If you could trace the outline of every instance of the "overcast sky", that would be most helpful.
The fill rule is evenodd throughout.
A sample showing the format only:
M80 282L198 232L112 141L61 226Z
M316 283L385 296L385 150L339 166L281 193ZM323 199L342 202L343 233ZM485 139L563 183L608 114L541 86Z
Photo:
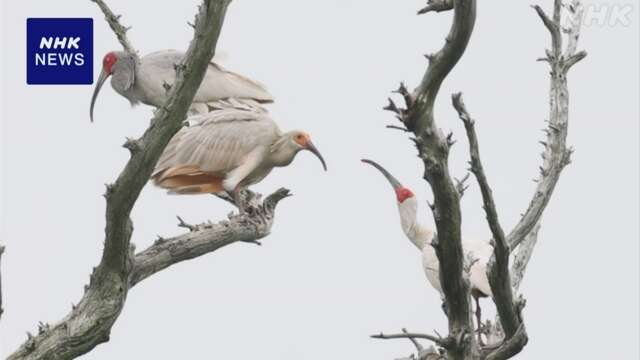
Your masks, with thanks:
M406 327L414 331L447 333L438 295L429 285L421 269L420 256L400 230L393 194L381 176L358 161L363 156L378 160L415 192L421 201L424 222L434 224L425 206L432 194L421 177L422 167L406 134L383 128L395 120L380 108L401 79L414 87L426 69L423 54L439 49L451 23L450 14L413 15L424 1L308 0L236 0L230 7L218 48L225 53L224 65L265 83L278 101L269 108L282 129L305 128L327 160L330 172L324 173L314 156L302 152L290 167L276 170L254 189L266 193L286 185L296 195L281 203L273 230L260 247L240 243L163 271L133 289L109 341L86 355L86 359L356 359L389 360L414 351L409 342L370 340L369 334ZM113 181L129 157L121 146L126 136L139 136L147 126L152 110L144 105L133 109L107 85L95 106L96 123L90 125L88 114L92 86L26 86L25 53L26 17L94 17L96 78L103 53L121 48L94 3L85 0L59 1L34 0L3 2L2 107L2 241L7 247L1 266L5 310L0 327L0 356L5 357L26 339L25 331L37 332L37 321L56 323L80 298L92 267L98 263L102 248L104 223L104 183ZM520 359L560 358L589 359L637 359L639 332L639 77L638 4L633 0L601 2L632 10L624 21L591 21L584 29L580 46L591 55L570 72L571 108L569 143L576 148L574 163L566 169L546 213L537 247L521 289L528 301L524 314L531 339ZM467 151L463 128L450 104L450 93L463 90L468 109L476 119L483 157L504 227L509 231L529 203L540 161L542 129L548 113L548 67L535 61L549 44L549 36L527 1L480 1L476 29L467 53L444 84L436 108L436 121L444 130L453 130L458 141L451 154L451 173L464 176ZM165 48L185 49L193 33L186 23L193 18L198 1L108 1L131 29L130 40L142 54ZM148 185L140 196L132 215L135 226L133 241L142 250L159 235L177 235L176 214L191 222L222 219L232 207L210 196L176 198ZM464 236L489 237L477 187L474 182L462 202ZM540 0L548 10L553 1ZM485 299L486 311L494 306Z

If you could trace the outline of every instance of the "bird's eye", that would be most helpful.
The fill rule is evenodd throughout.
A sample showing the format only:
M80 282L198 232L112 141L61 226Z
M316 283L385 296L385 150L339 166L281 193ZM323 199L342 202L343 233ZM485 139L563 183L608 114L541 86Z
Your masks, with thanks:
M306 146L306 145L308 141L308 136L304 134L296 134L293 139L294 141L294 142L303 147Z

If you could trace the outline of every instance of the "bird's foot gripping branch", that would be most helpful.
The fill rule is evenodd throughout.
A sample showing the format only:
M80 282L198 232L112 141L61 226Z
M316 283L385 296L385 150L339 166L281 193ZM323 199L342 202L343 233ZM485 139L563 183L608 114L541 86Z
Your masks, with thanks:
M178 236L169 238L159 237L152 246L136 254L134 258L134 264L129 280L131 287L150 276L174 264L210 253L232 243L243 242L259 244L259 240L269 235L275 216L275 210L278 203L283 199L291 195L288 189L282 188L267 196L262 202L261 195L247 190L243 192L244 200L251 210L241 214L229 214L227 219L216 223L208 222L195 225L189 224L178 216L178 226L186 229L190 232ZM222 197L226 200L233 201L229 198Z

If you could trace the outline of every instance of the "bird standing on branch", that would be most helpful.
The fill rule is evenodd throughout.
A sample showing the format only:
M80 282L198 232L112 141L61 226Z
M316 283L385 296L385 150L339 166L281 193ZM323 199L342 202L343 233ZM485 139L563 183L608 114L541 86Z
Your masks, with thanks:
M90 107L90 118L93 123L93 111L96 99L102 86L109 76L112 76L111 84L115 91L129 100L132 105L142 103L156 107L162 107L167 100L170 88L175 81L176 75L176 68L182 61L185 53L174 50L162 50L144 56L137 62L136 57L125 51L115 51L107 53L104 57L102 69L92 96ZM273 98L263 85L239 74L227 70L211 61L199 88L195 95L191 109L191 113L203 113L209 111L208 104L222 99L233 98L254 101L258 103L268 103L273 102Z
M381 172L389 182L395 191L402 229L411 242L422 252L423 269L429 282L440 294L443 299L444 295L440 282L438 258L432 244L435 234L434 230L430 229L419 222L417 218L417 199L411 190L405 187L382 166L371 160L363 159L362 161L373 166ZM491 245L487 242L463 238L463 249L468 259L467 266L469 273L469 280L471 287L471 292L476 302L476 316L479 330L481 327L481 310L478 298L492 296L491 289L487 275L487 264L493 252Z
M170 141L160 158L152 175L154 184L174 194L195 194L227 192L232 197L240 210L244 211L240 195L241 190L259 182L267 176L274 167L288 166L300 150L308 150L318 157L326 171L327 167L323 158L306 132L297 130L282 133L276 124L267 113L261 110L245 106L226 106L221 109L188 118L190 125L181 129Z

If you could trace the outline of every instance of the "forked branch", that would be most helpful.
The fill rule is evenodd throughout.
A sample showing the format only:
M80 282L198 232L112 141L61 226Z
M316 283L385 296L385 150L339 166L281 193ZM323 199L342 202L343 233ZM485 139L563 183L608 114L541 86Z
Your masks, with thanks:
M473 341L473 325L469 316L469 285L464 273L464 255L461 242L461 218L458 188L449 173L448 162L449 149L451 145L450 138L444 135L435 123L434 114L434 106L441 84L465 52L475 24L476 8L476 0L454 0L453 5L453 24L442 49L430 57L430 62L421 82L412 95L413 102L408 105L407 112L403 118L405 126L415 134L415 141L420 157L425 165L424 177L430 185L434 198L434 216L438 237L438 241L435 248L440 264L440 278L448 312L450 336L463 339L455 349L448 349L453 358L458 358L470 350L469 342Z
M425 14L429 12L440 12L445 11L452 10L454 6L454 0L428 0L427 5L418 11L418 15Z
M452 96L453 105L464 124L469 144L471 171L477 180L482 195L487 221L493 236L494 253L488 265L488 277L497 311L507 338L513 336L521 323L513 302L513 295L509 269L509 258L510 254L509 247L506 241L504 232L500 224L492 191L487 179L481 160L478 139L475 130L474 121L469 114L463 101L461 92Z
M476 177L481 190L488 222L494 238L494 255L490 262L488 275L501 324L491 336L500 340L479 350L465 334L474 328L469 319L469 288L463 272L463 259L460 241L460 214L459 199L465 187L462 183L453 184L448 169L449 148L454 142L450 136L445 136L435 124L433 110L439 89L444 79L456 64L466 49L475 22L475 2L462 0L445 1L430 0L420 13L454 10L454 23L443 48L435 54L427 55L430 63L421 83L413 93L408 93L403 84L397 92L402 94L406 108L402 108L391 100L385 109L394 112L406 130L415 134L414 141L425 167L424 176L431 186L435 200L432 207L437 229L435 247L440 263L440 275L449 321L449 338L463 339L452 344L447 348L447 359L468 359L483 358L495 360L510 358L521 351L528 341L526 330L520 314L525 303L524 298L513 299L513 291L519 287L536 242L541 216L551 197L562 170L570 161L571 150L566 147L568 116L568 96L566 75L572 67L586 56L586 52L576 52L583 10L579 0L572 0L571 4L563 8L562 0L554 0L553 16L548 16L540 6L533 7L551 36L551 48L543 59L551 65L551 107L546 140L542 142L545 147L537 188L528 208L514 229L506 236L499 222L494 199L480 160L478 141L471 119L460 96L454 95L454 105L465 125L470 145L472 171ZM568 29L562 29L560 21L563 9L568 11L571 25ZM410 338L407 333L392 335L380 334L379 338ZM516 248L514 264L509 269L509 254ZM563 30L569 39L563 51ZM502 327L507 336L493 336L502 333ZM427 339L435 340L429 336L422 336Z
M513 260L510 271L511 275L512 285L515 293L519 288L521 283L537 242L540 225L539 223L534 228L513 252Z
M205 223L193 226L191 231L182 235L170 238L158 238L151 246L135 255L133 268L129 280L129 288L152 275L177 263L195 258L215 251L227 245L238 242L254 243L269 235L275 215L275 209L280 200L290 196L289 190L282 188L267 197L264 201L260 202L258 196L253 196L254 201L246 203L251 211L242 215L230 214L228 220L224 220L217 223Z
M61 321L55 325L44 327L37 336L29 336L27 340L9 359L72 359L88 352L101 343L108 341L110 331L124 305L129 287L129 278L135 263L134 250L130 243L133 226L129 216L132 208L149 177L157 161L170 139L181 127L196 91L214 54L217 41L230 0L205 0L199 8L195 23L195 33L184 60L177 68L176 80L170 92L167 103L155 113L150 126L132 149L130 159L114 184L108 185L105 197L107 201L105 243L101 261L92 274L84 295L79 304ZM106 6L101 6L108 20L117 20ZM117 35L119 28L110 22Z
M567 74L571 67L587 56L585 51L576 52L581 27L582 7L580 0L573 0L571 4L565 7L561 0L554 0L553 16L549 17L540 6L534 6L534 9L551 35L551 48L544 59L551 66L550 103L550 114L546 131L547 137L546 141L541 142L545 148L542 154L543 164L540 168L540 175L534 195L525 214L507 237L507 242L511 249L517 248L511 272L513 289L517 290L520 285L537 240L541 217L552 195L564 167L570 163L570 157L573 150L566 147L566 139L568 131L568 118L569 96L567 82ZM499 348L488 353L487 358L492 360L507 359L515 355L526 343L526 331L522 323L515 334L503 342ZM564 49L561 24L562 10L567 8L570 26L564 31L569 35L565 51ZM525 303L522 299L515 304L517 314Z
M122 25L119 20L121 17L121 15L115 15L103 0L90 0L97 4L105 15L105 19L114 33L116 35L124 50L133 55L138 63L139 59L137 52L133 47L129 41L126 34L130 28Z
M388 340L389 339L409 339L416 347L418 351L422 350L424 348L414 339L422 339L430 341L441 347L446 348L450 348L453 344L454 339L450 338L444 338L437 336L427 334L417 333L411 333L406 331L406 329L402 329L402 333L392 334L386 334L382 333L374 335L371 335L371 338Z
M450 136L445 136L435 123L433 111L438 92L444 80L465 52L475 24L476 12L476 0L459 0L445 1L431 0L420 13L452 9L454 13L452 26L443 46L437 53L427 56L429 64L420 84L413 93L409 93L403 84L398 91L403 97L407 109L400 109L392 100L385 109L394 112L406 129L414 134L413 140L424 165L424 177L430 185L434 196L433 212L438 236L434 244L440 265L440 277L449 319L449 336L459 340L454 342L447 350L451 358L462 358L471 352L473 340L473 324L469 316L470 302L470 288L464 270L464 255L461 242L460 190L465 188L456 184L449 173L448 162L449 149L453 142Z
M528 337L526 331L524 323L521 323L514 335L505 341L497 348L487 352L486 355L485 360L504 360L509 359L513 357L519 353L526 345L528 341Z
M533 197L525 213L507 237L507 242L512 249L521 243L539 222L546 207L551 198L556 185L565 166L569 164L573 150L566 145L566 139L568 131L569 107L569 96L567 82L567 74L573 65L586 57L586 51L576 52L577 42L579 38L582 12L570 9L580 9L582 5L579 0L573 0L569 10L570 22L571 26L567 32L569 35L567 48L563 53L560 17L563 8L561 0L554 0L554 12L552 17L548 16L540 6L534 6L536 12L551 35L552 41L552 46L545 59L549 64L551 68L550 101L550 114L546 130L546 140L542 142L544 149L542 154L543 160Z

